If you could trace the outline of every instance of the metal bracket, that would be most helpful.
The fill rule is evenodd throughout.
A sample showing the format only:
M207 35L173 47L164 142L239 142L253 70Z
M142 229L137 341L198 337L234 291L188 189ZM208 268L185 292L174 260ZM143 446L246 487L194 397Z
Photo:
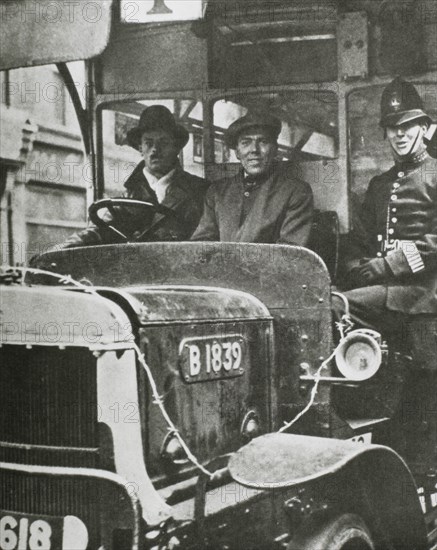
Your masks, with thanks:
M354 78L365 78L368 73L368 24L366 12L349 12L341 15L338 25L338 52L339 78L346 80Z

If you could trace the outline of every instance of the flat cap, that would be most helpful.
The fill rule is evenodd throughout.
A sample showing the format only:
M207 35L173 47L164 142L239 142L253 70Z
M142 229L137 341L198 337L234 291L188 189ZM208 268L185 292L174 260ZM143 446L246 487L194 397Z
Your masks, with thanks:
M267 113L251 112L233 122L226 131L224 136L226 145L231 149L235 149L240 135L250 129L257 128L261 128L267 131L272 140L276 141L281 131L281 121L275 117Z

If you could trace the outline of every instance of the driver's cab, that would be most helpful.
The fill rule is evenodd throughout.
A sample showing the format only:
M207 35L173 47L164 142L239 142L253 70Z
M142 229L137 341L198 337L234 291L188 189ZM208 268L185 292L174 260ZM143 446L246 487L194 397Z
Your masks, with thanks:
M240 164L224 142L224 129L250 109L267 109L283 122L279 140L279 158L312 187L317 212L309 247L321 255L334 278L338 262L338 237L347 234L354 225L354 213L372 176L387 169L392 160L378 124L379 101L383 87L400 71L419 88L428 113L435 119L436 53L432 47L433 27L421 18L426 12L412 5L407 12L393 2L358 2L347 11L343 5L308 2L291 6L288 2L276 2L270 6L256 0L243 9L239 3L192 0L181 10L182 3L171 0L136 3L118 0L94 3L98 13L82 13L65 31L62 19L51 22L56 44L57 69L72 94L71 104L76 108L88 161L82 182L74 181L76 193L81 185L86 190L87 208L75 197L67 207L57 199L59 214L74 218L78 228L85 225L89 207L98 200L119 197L125 192L124 184L141 159L141 153L127 144L127 133L147 106L165 105L190 135L179 156L182 169L211 183L238 170ZM12 29L20 19L20 2L6 2L8 21L1 44L10 67L47 63L55 58L48 41L39 39L44 18L26 18L26 35L35 37L12 47ZM70 64L74 59L86 59L86 93L78 97ZM49 235L48 228L39 231L33 218L27 224L27 234L10 232L13 239L43 241ZM56 230L59 244L67 235L67 221L53 220L50 229L51 245ZM41 152L41 157L51 154L68 166L72 159L62 157L65 137L54 153ZM73 190L60 185L56 189L56 196ZM401 47L404 54L401 65L396 45ZM91 216L103 215L93 207ZM44 195L40 194L38 204L44 205Z
M340 8L314 2L313 11L278 3L273 10L255 1L246 11L223 1L221 10L215 2L204 5L203 20L192 22L149 22L146 12L131 14L128 5L121 3L109 43L102 55L93 62L96 163L95 199L120 195L124 182L142 156L127 144L126 135L146 106L165 105L189 132L189 140L179 156L184 171L204 178L210 183L235 173L240 168L235 153L226 146L223 133L230 124L249 110L266 109L282 121L282 129L279 138L279 158L312 187L316 211L313 231L308 246L322 257L334 279L337 272L341 237L351 231L370 178L391 166L391 155L378 124L380 99L383 88L400 69L419 88L428 113L435 119L435 53L428 46L433 31L425 25L420 45L409 40L401 68L392 46L420 24L416 11L410 21L398 14L395 4L388 6L364 3L361 7L344 13ZM383 38L379 41L373 38L379 33Z
M336 15L332 10L318 9L314 20L305 13L297 21L295 12L284 4L275 16L279 21L276 29L268 21L269 11L259 3L244 14L233 13L237 7L223 2L223 10L217 9L218 5L211 3L205 8L203 21L174 25L159 23L146 25L147 15L139 12L130 18L121 4L120 21L115 21L110 42L104 52L93 64L94 90L93 106L96 128L96 178L95 199L120 196L125 182L141 159L141 154L128 145L127 136L129 129L136 125L143 109L155 105L164 105L189 132L189 140L179 156L183 170L206 179L209 184L236 173L240 168L235 152L227 147L224 138L225 130L236 120L250 111L268 111L282 122L282 128L278 140L278 159L287 164L291 174L305 181L311 186L315 201L316 214L313 231L308 246L322 256L332 276L336 273L338 261L339 234L349 228L346 151L347 139L344 123L342 92L336 82L337 76L335 39Z
M333 199L338 183L338 98L335 92L315 86L284 86L265 91L254 86L243 91L227 93L219 91L206 98L202 90L164 95L160 98L147 99L147 94L139 94L139 98L113 102L102 101L99 105L97 121L99 150L98 167L100 190L106 198L120 196L126 182L141 159L141 153L130 146L127 139L128 131L135 127L143 110L153 105L165 105L179 122L190 132L188 142L179 155L180 162L184 171L206 179L208 184L235 174L241 167L234 150L227 147L224 137L225 130L236 120L250 111L267 111L282 121L282 129L278 139L278 160L286 164L291 176L302 179L312 186L317 211L331 211L330 215L317 213L309 246L319 252L325 251L326 262L334 274L336 266L338 243L338 216L335 211L338 206ZM90 212L95 223L99 223L93 206ZM138 240L147 241L147 233ZM108 202L102 202L102 207L108 206ZM114 207L123 205L118 201Z

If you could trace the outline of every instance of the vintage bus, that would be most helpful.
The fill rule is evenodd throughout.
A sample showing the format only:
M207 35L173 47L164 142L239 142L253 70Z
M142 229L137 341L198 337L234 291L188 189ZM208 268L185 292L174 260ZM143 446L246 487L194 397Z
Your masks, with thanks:
M432 0L244 0L108 0L69 2L1 0L1 68L5 71L54 63L69 90L77 114L92 183L86 194L95 220L100 205L116 207L126 179L141 156L126 144L126 135L147 105L166 105L190 135L180 157L183 169L211 181L236 172L239 163L224 141L224 129L250 109L267 109L282 121L278 153L313 189L317 211L308 249L284 245L201 242L136 242L131 238L115 244L42 252L29 267L7 266L1 273L0 549L4 550L51 549L172 549L176 548L326 550L429 550L437 548L437 413L427 392L413 400L405 382L415 365L432 370L436 355L437 319L431 315L412 320L405 337L420 342L421 355L411 358L387 346L384 336L359 330L333 343L331 296L338 272L341 243L353 227L354 217L370 178L390 167L390 154L378 125L380 93L397 73L415 83L431 117L437 121L437 7ZM87 101L77 91L70 63L85 59ZM435 124L427 135L431 155L436 156ZM358 373L356 363L363 353L368 370ZM2 167L2 192L10 185ZM413 461L405 449L417 450ZM45 232L33 236L43 243Z

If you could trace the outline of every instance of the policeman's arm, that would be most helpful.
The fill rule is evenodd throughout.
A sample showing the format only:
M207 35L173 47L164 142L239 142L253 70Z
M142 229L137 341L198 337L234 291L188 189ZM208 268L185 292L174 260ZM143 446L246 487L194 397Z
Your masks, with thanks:
M289 199L288 206L279 233L278 244L289 244L301 246L306 246L308 242L312 225L314 211L313 196L312 191L309 185L303 182L299 182L299 184Z
M204 208L202 217L190 240L197 241L220 241L220 235L215 210L215 197L214 184L208 190L205 197Z
M415 241L406 242L402 249L390 252L385 259L394 275L396 277L429 271L437 272L437 205L430 233L424 235L421 239Z

